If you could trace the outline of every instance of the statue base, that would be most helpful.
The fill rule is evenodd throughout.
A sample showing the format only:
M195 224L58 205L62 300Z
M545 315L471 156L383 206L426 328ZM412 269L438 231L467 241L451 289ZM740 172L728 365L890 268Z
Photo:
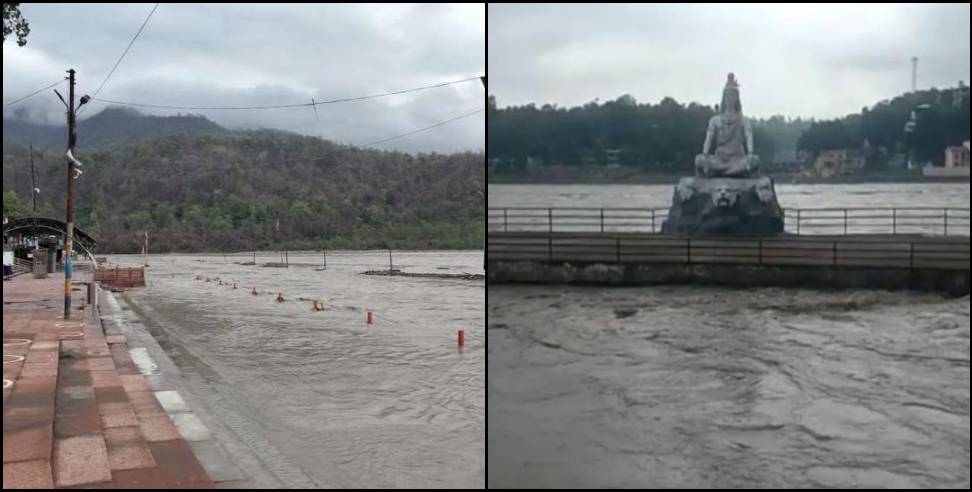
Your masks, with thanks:
M666 234L701 236L733 236L760 237L781 235L784 231L783 212L777 200L774 182L768 177L738 178L720 178L690 177L681 179L677 186L667 220L662 224L662 232Z

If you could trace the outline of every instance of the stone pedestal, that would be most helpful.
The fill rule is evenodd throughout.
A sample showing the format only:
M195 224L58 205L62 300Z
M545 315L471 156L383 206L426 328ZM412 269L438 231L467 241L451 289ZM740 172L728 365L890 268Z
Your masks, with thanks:
M783 212L777 200L774 182L768 177L738 178L720 178L691 177L681 179L676 188L669 216L662 226L662 233L697 236L731 236L762 237L781 235L784 231Z

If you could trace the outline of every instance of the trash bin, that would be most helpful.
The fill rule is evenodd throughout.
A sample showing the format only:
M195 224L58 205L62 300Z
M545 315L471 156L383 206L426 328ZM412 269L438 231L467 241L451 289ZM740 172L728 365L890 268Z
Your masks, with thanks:
M50 272L47 262L49 256L47 249L39 248L32 251L33 271L34 278L46 278Z

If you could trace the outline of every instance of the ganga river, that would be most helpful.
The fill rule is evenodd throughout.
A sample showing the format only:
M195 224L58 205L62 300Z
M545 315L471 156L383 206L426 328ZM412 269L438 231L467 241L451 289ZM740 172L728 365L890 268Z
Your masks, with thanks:
M875 291L826 292L798 289L734 289L699 287L610 288L567 286L503 286L488 287L487 480L490 488L529 487L717 488L772 487L942 487L967 489L970 485L970 298L948 299L933 294ZM840 206L914 206L969 207L969 184L778 186L783 207ZM489 186L489 206L665 207L671 198L671 186L530 186Z
M290 268L270 268L239 264L253 260L250 255L150 255L146 288L130 290L127 295L141 312L165 327L167 340L189 351L211 371L213 381L243 415L255 422L275 449L319 486L352 488L401 487L485 488L485 283L481 280L365 276L360 271L388 268L387 252L327 252L327 270L319 253L289 252ZM483 251L394 252L394 266L407 272L483 274ZM109 261L140 265L143 257L114 255ZM259 253L259 264L281 260L272 253ZM309 299L323 300L325 311L313 312ZM457 348L457 331L465 330L465 348ZM367 310L375 311L374 325L366 325ZM284 293L285 303L275 302L277 292Z

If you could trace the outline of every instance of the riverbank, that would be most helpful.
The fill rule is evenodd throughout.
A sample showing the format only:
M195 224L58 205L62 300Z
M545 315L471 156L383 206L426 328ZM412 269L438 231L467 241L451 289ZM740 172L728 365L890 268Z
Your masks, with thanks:
M71 320L64 321L60 306L63 278L35 279L24 275L3 283L4 388L3 393L3 488L105 487L112 488L214 488L214 481L210 475L215 454L200 448L204 430L177 391L164 390L152 384L146 364L153 359L141 356L110 319L114 310L85 296L84 284L90 280L87 274L77 273ZM111 299L111 293L103 293L101 299Z

